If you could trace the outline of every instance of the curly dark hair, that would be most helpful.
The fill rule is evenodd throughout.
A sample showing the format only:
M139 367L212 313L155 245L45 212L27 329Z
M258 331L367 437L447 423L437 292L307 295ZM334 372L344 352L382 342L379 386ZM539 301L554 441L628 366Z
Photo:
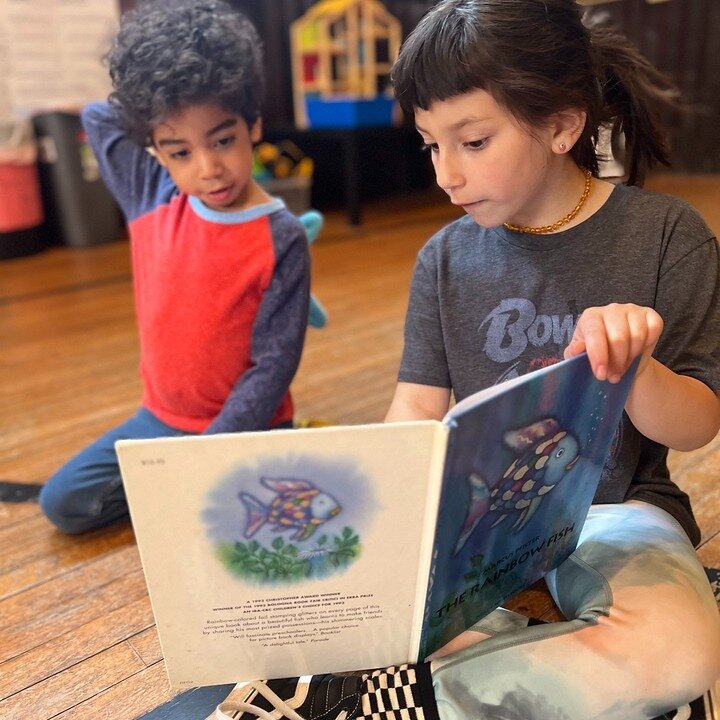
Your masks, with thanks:
M628 184L641 183L647 169L658 163L669 165L669 151L662 114L679 108L678 91L670 79L654 68L624 36L581 12L576 0L442 0L428 12L405 41L392 71L393 88L402 107L411 114L418 108L427 110L431 104L476 89L484 89L515 116L531 126L541 126L552 114L573 107L587 111L587 125L571 152L577 164L598 174L598 159L595 147L600 124L611 125L613 133L624 132L626 139L629 175Z
M124 15L112 46L105 57L114 89L109 96L109 102L117 108L128 136L140 145L150 144L152 127L167 117L188 106L206 103L217 103L227 111L241 116L250 127L260 116L264 87L261 41L255 28L244 15L221 0L148 0Z

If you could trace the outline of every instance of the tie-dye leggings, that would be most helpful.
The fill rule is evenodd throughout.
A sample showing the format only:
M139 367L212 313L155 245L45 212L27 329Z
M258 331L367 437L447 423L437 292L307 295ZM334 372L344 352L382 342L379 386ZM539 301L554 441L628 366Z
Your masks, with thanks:
M460 637L457 647L482 637L487 638L432 661L432 677L441 720L466 720L470 718L513 720L647 720L698 697L720 677L720 615L706 576L694 550L680 525L665 511L643 502L632 501L619 505L593 505L574 554L547 578L548 585L567 621L493 633L482 622Z

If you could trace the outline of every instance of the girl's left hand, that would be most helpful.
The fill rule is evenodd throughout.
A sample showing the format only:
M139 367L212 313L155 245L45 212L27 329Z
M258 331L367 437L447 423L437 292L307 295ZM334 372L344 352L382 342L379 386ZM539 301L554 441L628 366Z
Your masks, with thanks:
M636 375L641 373L652 353L663 329L663 321L659 314L651 308L630 304L615 303L605 306L587 308L579 318L572 338L563 355L566 359L586 351L594 374L600 380L607 380L614 383L618 382L638 355L643 355Z

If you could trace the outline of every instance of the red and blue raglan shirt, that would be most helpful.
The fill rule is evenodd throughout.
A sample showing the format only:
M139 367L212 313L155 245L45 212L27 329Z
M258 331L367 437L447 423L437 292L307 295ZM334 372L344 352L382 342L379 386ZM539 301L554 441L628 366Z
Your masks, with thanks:
M292 419L293 407L288 389L300 360L308 318L310 258L304 228L279 199L239 212L212 211L194 197L178 193L168 173L147 152L126 138L115 110L107 103L92 103L83 110L82 121L100 165L102 176L127 219L131 241L136 309L140 340L140 369L143 385L142 405L168 425L189 432L226 432L265 429Z

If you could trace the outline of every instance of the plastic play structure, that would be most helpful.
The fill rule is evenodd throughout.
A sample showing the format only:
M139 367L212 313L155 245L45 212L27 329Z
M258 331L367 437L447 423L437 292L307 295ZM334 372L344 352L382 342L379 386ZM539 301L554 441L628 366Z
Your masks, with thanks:
M398 54L401 41L401 25L379 0L320 0L291 25L291 44L295 121L299 128L372 126L392 124L393 103L389 79L392 64Z

